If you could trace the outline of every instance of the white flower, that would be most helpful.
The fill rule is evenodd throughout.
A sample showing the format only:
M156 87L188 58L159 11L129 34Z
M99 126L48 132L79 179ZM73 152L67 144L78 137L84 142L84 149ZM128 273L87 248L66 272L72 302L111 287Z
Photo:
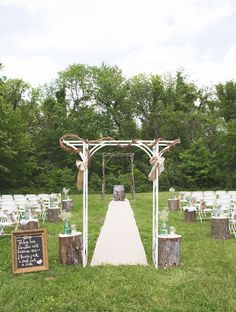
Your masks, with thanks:
M64 210L59 214L59 218L64 221L68 221L72 216L72 214L71 213Z
M168 218L169 212L167 208L163 209L160 213L160 220L164 222L168 221Z
M66 195L69 193L70 189L65 187L63 187L63 193Z

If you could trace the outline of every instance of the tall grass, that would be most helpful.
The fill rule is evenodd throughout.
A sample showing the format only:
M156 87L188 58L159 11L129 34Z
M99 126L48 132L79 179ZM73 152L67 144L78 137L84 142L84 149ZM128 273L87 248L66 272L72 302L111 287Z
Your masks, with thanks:
M149 262L149 266L105 266L91 267L67 266L59 263L59 251L58 235L63 229L62 221L56 224L48 223L42 226L46 227L48 240L49 271L13 275L11 271L11 243L9 237L0 237L0 312L37 311L77 312L88 311L180 311L236 311L236 240L232 238L224 241L211 239L209 221L199 222L192 224L183 223L183 211L171 212L168 224L176 227L177 233L182 235L181 250L181 266L163 270L154 268L152 264L152 194L137 194L135 199L130 201L135 214L136 220ZM105 217L110 195L101 200L100 195L90 195L89 200L89 262L92 256L99 233ZM75 195L72 223L76 223L78 229L82 231L82 195ZM168 193L160 193L160 211L167 205Z

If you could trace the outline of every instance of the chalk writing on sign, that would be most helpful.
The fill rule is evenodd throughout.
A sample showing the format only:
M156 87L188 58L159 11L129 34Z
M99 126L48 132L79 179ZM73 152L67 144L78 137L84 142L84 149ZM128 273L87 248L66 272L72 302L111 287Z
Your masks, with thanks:
M17 267L20 268L34 266L38 266L43 265L43 261L42 242L42 235L30 235L32 236L28 236L18 237L16 238L17 254Z
M14 232L12 233L13 249L13 272L15 273L32 272L30 271L46 270L48 267L47 255L46 242L46 230L34 230L30 231Z

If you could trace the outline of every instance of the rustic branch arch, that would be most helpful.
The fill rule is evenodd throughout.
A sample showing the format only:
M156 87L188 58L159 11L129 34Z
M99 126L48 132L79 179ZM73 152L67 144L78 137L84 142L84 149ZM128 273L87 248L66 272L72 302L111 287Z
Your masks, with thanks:
M162 155L166 152L173 146L181 141L178 139L172 141L159 139L151 140L115 140L109 137L97 139L98 140L89 140L83 139L77 135L73 134L66 134L60 138L59 142L62 149L68 152L73 152L79 155L81 159L81 161L78 167L82 172L83 176L83 266L87 266L88 248L88 163L90 158L100 149L107 146L114 146L124 148L131 146L135 146L141 149L149 156L152 169L149 175L149 179L153 181L152 212L152 254L154 266L158 268L158 198L159 200L158 191L159 187L158 182L158 173L162 172L163 160Z

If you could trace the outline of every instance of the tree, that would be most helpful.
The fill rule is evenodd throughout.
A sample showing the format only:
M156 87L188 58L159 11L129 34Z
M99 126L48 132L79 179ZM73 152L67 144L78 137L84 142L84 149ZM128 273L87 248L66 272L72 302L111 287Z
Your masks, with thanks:
M215 185L215 177L216 167L215 162L216 156L216 152L213 152L208 148L206 143L203 138L201 138L193 141L188 149L180 153L179 157L181 162L179 166L180 173L182 177L182 186L190 189L201 188L209 188Z
M103 135L108 136L112 136L122 138L126 138L128 134L128 136L134 138L137 133L136 124L134 120L134 112L133 107L131 102L127 100L127 95L129 87L126 80L121 71L117 66L109 66L105 64L102 64L101 67L93 67L93 72L95 87L94 92L95 100L95 104L94 108L100 113L103 126Z
M23 101L24 103L24 96L29 89L30 87L30 85L22 80L23 79L7 79L4 85L4 92L5 100L12 105L13 110L15 110Z
M93 83L91 67L81 64L72 64L65 70L59 73L59 77L56 82L59 87L59 90L64 91L65 97L69 102L70 108L75 110L84 105L91 104L93 101Z
M221 115L227 123L228 122L233 119L236 119L236 82L230 81L229 81L224 84L220 83L221 84L216 85L216 95L218 99L218 103L221 114Z

